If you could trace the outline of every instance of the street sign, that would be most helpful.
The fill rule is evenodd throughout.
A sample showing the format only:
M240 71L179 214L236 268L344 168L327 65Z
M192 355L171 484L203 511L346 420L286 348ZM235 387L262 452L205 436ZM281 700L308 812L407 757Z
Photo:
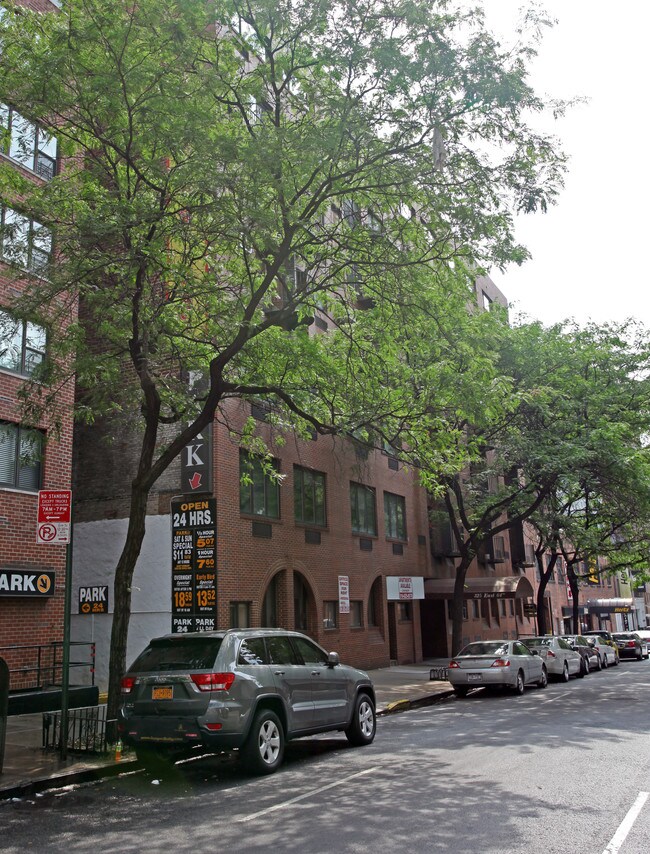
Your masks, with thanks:
M180 455L181 469L181 489L184 495L210 493L212 489L212 429L210 424L184 447Z
M37 533L37 544L59 545L70 543L71 511L72 494L71 490L40 490L38 494Z
M78 613L86 615L91 614L101 614L108 613L109 601L108 585L102 586L88 586L79 588L79 599L78 603L79 607Z
M54 571L44 570L31 571L20 569L0 569L0 596L25 597L46 597L53 596L55 591L55 575Z

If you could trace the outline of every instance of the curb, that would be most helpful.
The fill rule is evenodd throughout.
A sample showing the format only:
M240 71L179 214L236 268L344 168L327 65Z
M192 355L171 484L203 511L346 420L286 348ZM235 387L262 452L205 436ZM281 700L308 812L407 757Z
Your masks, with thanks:
M453 689L446 689L441 691L415 699L401 699L390 703L376 712L377 716L386 716L416 708L429 706L445 700L451 697L455 696Z
M69 785L78 784L119 776L119 774L138 770L142 767L135 758L130 760L126 760L93 768L87 768L54 775L49 777L31 780L13 785L4 789L0 788L0 801L29 797L44 791Z

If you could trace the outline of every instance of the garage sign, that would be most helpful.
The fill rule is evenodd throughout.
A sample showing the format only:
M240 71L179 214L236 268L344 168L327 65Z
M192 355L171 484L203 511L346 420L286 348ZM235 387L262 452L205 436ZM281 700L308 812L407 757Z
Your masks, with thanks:
M18 569L0 569L0 596L19 597L50 597L54 595L55 589L55 571L29 571Z
M108 613L109 600L108 585L102 586L79 587L79 614L101 614Z

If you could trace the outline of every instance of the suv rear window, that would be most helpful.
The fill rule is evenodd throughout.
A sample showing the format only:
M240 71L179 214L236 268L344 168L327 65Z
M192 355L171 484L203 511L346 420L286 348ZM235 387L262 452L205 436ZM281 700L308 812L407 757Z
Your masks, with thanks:
M218 653L222 642L222 638L188 638L180 636L176 638L162 638L152 640L149 645L130 667L128 672L135 673L158 671L207 670L213 668Z

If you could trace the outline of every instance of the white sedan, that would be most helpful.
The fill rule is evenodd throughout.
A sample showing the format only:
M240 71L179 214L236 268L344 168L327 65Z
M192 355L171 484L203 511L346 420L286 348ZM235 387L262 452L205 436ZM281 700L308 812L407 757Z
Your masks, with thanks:
M597 651L599 664L598 669L606 668L610 665L617 665L619 662L617 652L612 646L607 643L605 639L597 635L587 637L588 642Z
M572 648L570 644L560 637L552 636L529 637L525 637L521 639L531 650L537 651L546 664L548 673L564 682L568 682L571 676L584 676L580 654ZM615 652L610 646L610 651L616 656Z
M514 689L517 694L522 695L526 685L532 683L541 688L546 687L548 679L547 668L540 655L531 651L526 645L519 641L496 640L475 642L468 644L451 660L448 669L448 678L457 696L465 697L470 689L485 687L501 687Z

